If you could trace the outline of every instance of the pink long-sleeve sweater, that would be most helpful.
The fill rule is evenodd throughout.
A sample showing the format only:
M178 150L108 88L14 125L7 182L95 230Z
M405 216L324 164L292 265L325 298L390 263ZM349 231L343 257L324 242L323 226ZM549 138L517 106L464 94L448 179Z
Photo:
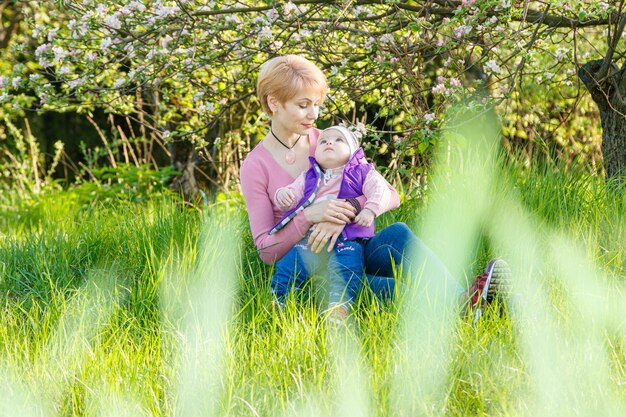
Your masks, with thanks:
M270 236L269 232L276 222L280 220L284 212L274 204L274 196L278 188L287 186L295 179L282 168L260 142L248 155L241 166L240 173L241 187L248 213L250 226L253 239L262 260L268 264L272 264L281 258L298 242L304 237L312 224L306 218L302 212L298 213L294 219L284 228ZM391 194L388 206L382 211L387 211L399 206L399 198L395 189L388 183ZM311 148L310 155L313 156L320 131L316 129L312 129L309 134L309 141Z

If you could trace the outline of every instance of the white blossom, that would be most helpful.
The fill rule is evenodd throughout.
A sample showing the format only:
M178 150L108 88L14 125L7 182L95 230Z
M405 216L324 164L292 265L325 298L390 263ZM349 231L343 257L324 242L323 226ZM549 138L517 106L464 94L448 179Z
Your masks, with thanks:
M266 12L266 15L270 23L271 23L275 22L278 18L278 14L275 8L273 8Z
M567 52L569 51L565 48L559 47L556 52L556 57L559 61L560 60L567 57Z
M67 83L70 88L73 89L74 89L82 84L82 81L80 77L73 79L68 81Z
M384 44L389 44L389 45L393 44L394 40L394 36L392 34L386 33L380 37L380 42Z
M198 112L201 114L214 112L215 107L214 103L208 103L198 107Z
M268 39L272 38L272 32L269 26L264 26L259 33L259 37L262 39Z
M55 28L55 29L50 30L47 35L47 40L50 42L54 40L58 32L59 28Z
M361 122L357 122L355 126L354 127L354 132L358 139L361 135L363 135L367 134L367 129L365 125Z
M128 7L132 10L135 10L139 12L144 12L146 9L145 5L141 2L137 1L134 1L130 3Z
M367 8L362 6L356 6L354 9L354 15L358 17L362 15L371 16L372 16L372 12Z
M154 6L156 6L156 15L160 18L165 18L174 15L180 10L178 6L165 6L160 3L158 3Z
M109 48L112 44L113 42L111 38L109 37L105 38L100 41L100 48L101 48L103 52L107 52Z
M122 25L122 23L119 19L116 13L112 15L109 15L105 20L105 25L113 29L120 29Z
M68 51L61 47L53 47L52 50L54 54L54 63L58 63L64 60L68 55Z
M428 124L432 123L435 119L435 114L433 113L429 113L425 115L424 114L424 119L426 123L427 124Z
M495 74L499 74L501 73L501 69L494 59L487 61L484 68L487 73Z
M169 44L173 39L171 36L167 35L162 39L162 47L165 49L167 49Z
M96 6L95 11L96 14L101 16L106 14L106 6L103 4L101 3Z
M45 52L51 48L51 45L49 44L43 44L39 46L38 46L35 51L35 55L38 57L42 56Z
M257 15L252 21L253 24L257 24L267 26L268 24L268 22L266 18L262 15Z
M123 76L122 78L118 78L115 82L113 88L117 88L115 89L122 87L126 82L126 80Z
M295 5L291 0L284 4L283 7L283 11L286 16L288 16L292 14L293 13L298 13L300 12L297 5Z

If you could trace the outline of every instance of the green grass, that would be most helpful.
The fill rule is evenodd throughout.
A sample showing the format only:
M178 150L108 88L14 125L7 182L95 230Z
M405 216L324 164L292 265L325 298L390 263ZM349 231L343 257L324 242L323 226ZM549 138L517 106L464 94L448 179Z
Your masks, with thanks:
M381 303L365 292L348 327L335 330L326 325L318 297L292 299L283 313L272 309L268 285L272 270L256 257L241 204L215 204L201 213L164 198L142 204L81 205L63 192L23 205L16 196L0 212L0 415L41 416L198 416L332 416L336 415L413 416L625 415L626 405L626 341L624 276L626 245L626 191L597 177L559 171L523 170L510 166L496 170L497 175L477 189L471 175L485 175L486 171L462 172L471 180L456 188L454 178L432 183L424 201L405 201L402 207L378 219L378 228L395 221L405 221L437 249L461 280L477 272L489 257L499 253L509 260L515 272L516 297L502 313L492 308L476 325L457 308L437 304L437 294L411 284L414 277L401 276L410 289L393 303ZM482 201L474 207L474 195Z

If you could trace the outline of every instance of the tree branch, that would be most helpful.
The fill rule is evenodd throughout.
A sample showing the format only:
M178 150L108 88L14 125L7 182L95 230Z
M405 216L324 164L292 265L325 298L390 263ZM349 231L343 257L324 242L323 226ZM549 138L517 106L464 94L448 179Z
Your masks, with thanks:
M561 16L525 8L523 15L510 17L513 21L524 22L558 28L580 28L606 25L611 21L616 21L619 15L615 12L605 18L582 20L573 17ZM392 7L416 13L420 16L436 15L441 16L452 16L462 5L461 1L443 0L430 0L421 5L416 5L406 2L394 3ZM202 10L194 12L193 16L211 16L227 14L251 13L271 10L274 6L244 7L236 7L217 10ZM294 0L294 5L340 5L340 2L324 0ZM493 8L485 12L488 17L499 17L508 13L504 10ZM382 4L380 0L357 0L354 5L361 5Z
M607 77L610 68L613 64L613 58L617 44L618 40L620 39L626 25L626 14L623 14L620 19L616 27L613 37L609 39L609 43L605 57L604 62L597 75L597 79L601 82Z

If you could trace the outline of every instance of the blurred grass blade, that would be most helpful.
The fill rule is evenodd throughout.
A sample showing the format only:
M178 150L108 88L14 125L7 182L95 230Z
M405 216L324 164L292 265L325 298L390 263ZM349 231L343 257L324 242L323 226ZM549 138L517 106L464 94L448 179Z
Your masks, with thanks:
M174 395L176 403L175 415L189 417L201 416L206 417L219 415L219 406L223 379L224 343L229 332L228 327L231 317L236 289L236 260L240 258L236 239L237 233L230 225L234 223L224 216L206 217L195 251L185 255L196 259L190 271L171 271L162 288L162 296L168 321L176 326L179 333L179 350L177 362L177 382Z
M407 294L403 302L403 332L402 341L407 346L399 370L400 375L394 385L396 396L395 405L401 415L426 415L443 412L452 350L454 346L453 335L461 301L461 295L468 285L457 278L463 276L464 269L474 255L481 228L491 206L491 191L494 174L495 151L499 142L499 130L492 114L477 114L458 108L452 122L454 126L447 129L439 149L431 193L432 197L423 221L423 239L436 255L432 255L420 248L411 256L417 264L410 273L412 282L406 286Z

